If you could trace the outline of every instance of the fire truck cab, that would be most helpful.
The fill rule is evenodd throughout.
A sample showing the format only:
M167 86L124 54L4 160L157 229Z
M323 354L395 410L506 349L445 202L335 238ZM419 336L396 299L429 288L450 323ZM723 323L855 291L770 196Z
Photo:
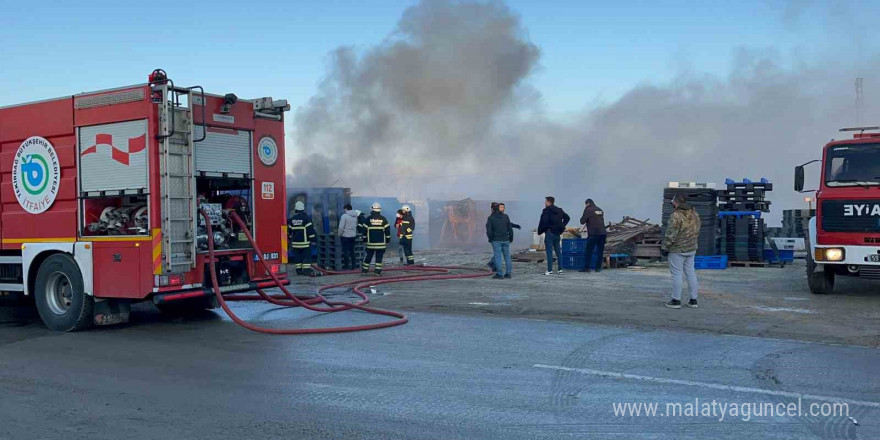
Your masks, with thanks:
M809 220L807 267L808 285L813 294L827 294L833 292L835 276L854 276L869 279L880 279L880 133L865 133L880 127L841 128L841 131L858 131L852 139L829 142L824 148L822 159L810 162L795 168L795 190L803 193L804 181L804 166L813 162L821 162L821 170L819 186L815 192L816 216Z
M41 318L51 330L68 331L128 321L131 302L150 300L163 310L180 304L190 308L216 307L208 266L206 225L200 211L208 212L213 232L219 285L222 292L246 291L272 284L246 236L229 217L233 211L244 220L273 271L285 279L287 252L284 140L284 112L290 108L286 101L267 98L240 100L234 94L216 95L205 93L201 87L179 87L160 69L149 75L148 83L0 108L0 291L32 294Z

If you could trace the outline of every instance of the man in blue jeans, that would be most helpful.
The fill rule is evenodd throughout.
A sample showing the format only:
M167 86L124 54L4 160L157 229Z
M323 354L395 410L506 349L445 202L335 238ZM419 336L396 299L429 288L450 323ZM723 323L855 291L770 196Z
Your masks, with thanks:
M593 270L600 272L603 266L604 252L607 237L607 233L604 220L604 211L596 205L592 199L585 200L585 208L580 221L587 231L588 235L586 247L585 267L579 272L589 272ZM596 262L595 267L592 267L593 258L594 254L596 257Z
M560 208L555 205L555 199L552 195L545 198L545 208L542 212L537 232L544 235L544 239L547 257L547 265L548 269L545 275L553 275L553 253L555 250L557 261L558 274L562 274L561 259L561 236L570 220L570 217Z
M511 278L512 264L510 253L510 244L513 240L513 228L508 216L501 211L497 203L492 203L492 213L487 220L486 229L488 241L492 244L495 262L494 262L496 273L493 279ZM502 267L506 267L506 272L502 273ZM505 266L502 266L502 258L503 258Z

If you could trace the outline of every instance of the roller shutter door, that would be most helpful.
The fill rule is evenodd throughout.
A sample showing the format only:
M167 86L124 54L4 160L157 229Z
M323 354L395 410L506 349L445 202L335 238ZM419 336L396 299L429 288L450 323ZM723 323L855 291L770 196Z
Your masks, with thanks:
M197 171L201 172L216 173L251 174L251 132L242 130L218 129L209 127L206 138L202 141L195 144L195 166ZM195 139L201 139L203 131L203 127L195 126Z
M147 189L148 143L146 137L146 120L124 122L83 127L79 128L79 155L81 192Z

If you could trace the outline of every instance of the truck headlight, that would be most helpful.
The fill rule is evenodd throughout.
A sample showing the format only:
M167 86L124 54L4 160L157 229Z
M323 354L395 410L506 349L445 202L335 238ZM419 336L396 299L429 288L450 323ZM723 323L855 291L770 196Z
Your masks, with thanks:
M817 248L815 254L817 261L843 261L845 257L844 249L840 248Z

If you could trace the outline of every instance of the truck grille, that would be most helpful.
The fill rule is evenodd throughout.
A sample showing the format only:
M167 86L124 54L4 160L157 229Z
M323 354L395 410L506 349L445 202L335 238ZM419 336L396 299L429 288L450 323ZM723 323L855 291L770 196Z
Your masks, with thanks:
M861 266L859 272L859 277L862 278L876 280L880 280L880 266Z
M821 223L823 231L830 232L880 232L880 200L826 200L822 202Z

